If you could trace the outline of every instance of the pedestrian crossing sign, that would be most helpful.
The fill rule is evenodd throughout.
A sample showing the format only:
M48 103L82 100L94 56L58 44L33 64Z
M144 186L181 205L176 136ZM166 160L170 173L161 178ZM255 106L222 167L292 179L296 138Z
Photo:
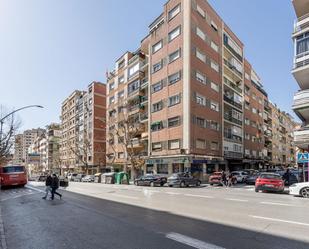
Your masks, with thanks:
M309 161L309 153L307 152L305 153L298 153L297 158L297 162L300 163L308 163Z

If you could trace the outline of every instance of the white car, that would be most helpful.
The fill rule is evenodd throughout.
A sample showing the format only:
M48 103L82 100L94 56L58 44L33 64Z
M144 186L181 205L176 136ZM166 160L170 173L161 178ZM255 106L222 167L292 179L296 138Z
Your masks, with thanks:
M84 176L81 180L81 182L94 182L95 177L93 176L95 175L88 175Z
M243 183L243 181L244 183L248 175L248 173L243 171L234 171L230 173L237 179L237 182Z
M292 195L297 196L301 196L305 198L309 198L309 182L302 182L300 183L296 183L290 186L289 189L289 194Z

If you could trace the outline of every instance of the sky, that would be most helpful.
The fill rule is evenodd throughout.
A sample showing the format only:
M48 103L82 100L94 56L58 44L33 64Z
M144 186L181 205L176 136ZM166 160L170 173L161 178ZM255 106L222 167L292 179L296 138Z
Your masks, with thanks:
M105 74L107 70L112 70L116 59L126 51L135 51L143 38L147 35L149 25L162 11L165 0L68 0L43 1L39 0L0 0L0 105L5 106L7 110L33 104L43 105L45 109L28 109L19 113L19 117L22 121L21 131L30 128L44 127L50 123L59 121L61 102L76 89L84 90L91 81L105 82ZM295 15L290 0L208 0L218 13L245 45L245 55L261 78L265 89L269 94L269 98L282 109L293 114L291 107L293 100L293 94L298 91L298 86L290 73L293 60L293 45L291 37Z

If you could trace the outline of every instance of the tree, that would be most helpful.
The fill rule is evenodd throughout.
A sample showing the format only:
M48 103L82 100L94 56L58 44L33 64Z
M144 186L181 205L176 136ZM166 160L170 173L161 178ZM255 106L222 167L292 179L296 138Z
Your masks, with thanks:
M86 170L86 174L89 174L89 168L88 159L90 155L91 157L91 143L87 137L85 135L82 141L76 141L75 145L71 146L70 145L70 149L75 156L77 157L78 161L82 163Z
M125 161L124 170L127 171L128 167L131 167L133 178L138 170L139 171L144 164L144 146L140 146L141 133L145 127L140 121L140 111L135 114L129 115L130 111L134 110L134 108L142 110L142 108L137 100L134 105L134 99L123 103L119 109L117 122L114 117L115 111L112 110L108 115L110 116L110 126L113 126L109 133L109 146L113 151L116 156L117 149L115 146L115 138L117 138L118 142L117 144L121 146L122 150L125 154L127 160ZM112 164L115 161L115 155L112 159Z
M10 159L11 158L9 158L12 153L12 149L14 142L14 137L15 133L19 127L20 127L21 123L14 115L11 115L6 118L0 122L0 165L6 164ZM0 118L6 115L6 113L2 112L2 107L1 109Z

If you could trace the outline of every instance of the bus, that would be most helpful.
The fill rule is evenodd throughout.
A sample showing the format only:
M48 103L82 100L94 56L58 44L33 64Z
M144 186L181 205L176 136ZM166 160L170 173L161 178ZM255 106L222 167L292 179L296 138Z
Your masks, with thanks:
M0 183L1 187L10 186L24 186L26 183L27 185L27 174L26 170L24 166L16 165L9 165L1 167L0 168Z

